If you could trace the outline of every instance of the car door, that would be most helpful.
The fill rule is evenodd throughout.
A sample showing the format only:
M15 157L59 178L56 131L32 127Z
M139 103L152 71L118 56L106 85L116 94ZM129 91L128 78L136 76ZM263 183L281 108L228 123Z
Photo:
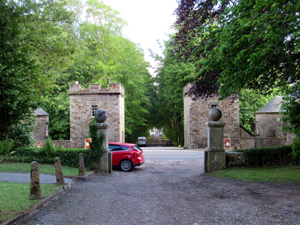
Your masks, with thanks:
M109 144L109 148L112 154L112 166L119 166L119 164L122 159L121 155L121 151L123 151L122 147L118 145L114 144Z

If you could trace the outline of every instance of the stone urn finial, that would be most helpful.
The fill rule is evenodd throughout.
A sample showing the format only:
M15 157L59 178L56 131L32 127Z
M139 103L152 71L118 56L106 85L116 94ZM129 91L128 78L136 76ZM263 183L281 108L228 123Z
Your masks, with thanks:
M212 108L209 112L209 118L213 121L217 121L221 119L222 117L222 113L220 109L216 108Z
M97 110L95 113L95 117L96 121L102 123L106 121L107 117L107 113L103 110Z

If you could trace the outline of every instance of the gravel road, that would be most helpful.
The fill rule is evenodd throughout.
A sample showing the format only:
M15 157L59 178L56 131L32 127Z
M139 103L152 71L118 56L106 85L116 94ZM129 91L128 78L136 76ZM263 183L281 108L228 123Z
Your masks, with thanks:
M204 224L300 224L300 184L248 183L216 178L203 174L203 163L197 162L169 161L171 162L148 162L128 173L116 170L111 174L94 175L84 182L75 182L71 190L61 195L30 215L18 220L13 224L58 224L108 224L112 225L135 224L189 224L193 225Z

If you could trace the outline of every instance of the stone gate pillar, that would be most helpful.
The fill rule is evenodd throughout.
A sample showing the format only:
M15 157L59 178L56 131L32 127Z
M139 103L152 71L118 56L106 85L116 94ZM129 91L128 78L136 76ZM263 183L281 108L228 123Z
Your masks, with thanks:
M109 150L108 146L109 140L108 133L108 129L110 125L109 123L105 123L105 121L107 117L107 113L103 110L97 110L95 114L95 118L98 122L95 125L97 129L97 134L98 136L102 134L103 136L103 144L104 151L100 158L100 170L105 172L110 173L112 172L112 156L110 151Z
M209 113L209 117L213 120L206 123L208 127L207 132L207 136L208 140L207 149L205 152L205 160L204 164L205 168L204 169L206 173L212 172L219 169L226 168L226 156L225 151L223 147L223 129L226 123L218 121L222 116L222 112L218 109L216 108L212 108Z

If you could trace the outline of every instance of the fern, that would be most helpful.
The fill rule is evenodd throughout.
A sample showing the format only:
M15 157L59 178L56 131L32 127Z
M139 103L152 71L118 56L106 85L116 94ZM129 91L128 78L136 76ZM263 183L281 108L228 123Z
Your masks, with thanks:
M14 145L13 141L9 140L10 139L4 139L6 140L0 141L0 155L6 155L11 151L14 146Z

